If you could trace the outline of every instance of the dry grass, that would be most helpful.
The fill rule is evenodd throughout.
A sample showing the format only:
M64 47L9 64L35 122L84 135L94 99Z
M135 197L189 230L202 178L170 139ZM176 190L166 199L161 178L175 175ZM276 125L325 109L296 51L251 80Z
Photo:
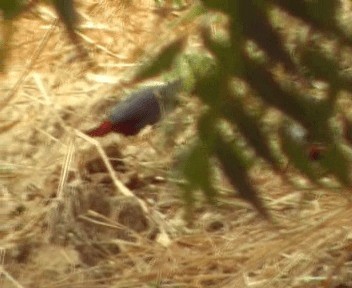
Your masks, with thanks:
M197 48L197 23L183 24L171 29L169 24L187 11L157 13L152 1L89 0L80 2L79 8L82 18L82 39L96 65L88 70L84 62L75 60L76 50L68 41L61 26L57 26L53 12L45 6L38 7L35 14L26 14L18 22L12 55L8 62L8 73L1 78L1 125L3 129L0 145L0 287L7 287L226 287L352 287L351 248L351 230L352 206L342 193L320 190L296 191L262 166L253 169L253 180L261 189L262 194L277 223L273 226L260 219L253 210L225 192L217 209L203 206L195 210L193 227L187 226L182 217L183 212L176 185L166 180L175 162L174 156L193 135L192 124L179 124L186 132L171 140L164 142L163 126L133 138L124 138L114 135L95 141L78 132L91 126L102 117L107 106L118 98L141 61L175 38L189 34L189 45ZM193 98L170 119L191 120L199 107Z

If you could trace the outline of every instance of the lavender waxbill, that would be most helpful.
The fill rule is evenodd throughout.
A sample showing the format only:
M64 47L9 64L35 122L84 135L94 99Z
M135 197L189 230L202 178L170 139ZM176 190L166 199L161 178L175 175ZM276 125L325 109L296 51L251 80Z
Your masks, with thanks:
M128 136L136 135L141 130L148 125L152 125L156 123L161 119L165 112L169 112L176 106L177 100L177 95L182 89L182 80L175 80L175 81L164 84L143 88L131 94L126 100L122 101L115 106L108 117L97 127L85 132L88 135L92 137L101 137L113 132Z

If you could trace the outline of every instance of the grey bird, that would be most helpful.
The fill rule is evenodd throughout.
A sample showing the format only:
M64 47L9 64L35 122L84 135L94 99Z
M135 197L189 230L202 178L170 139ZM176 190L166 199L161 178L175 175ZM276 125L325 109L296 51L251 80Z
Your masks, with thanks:
M169 112L176 106L177 100L177 95L182 89L183 85L182 80L175 80L172 82L143 88L131 94L126 100L122 101L115 106L108 117L97 127L85 132L88 135L92 137L102 137L109 133L113 132L122 134L126 136L136 135L141 130L148 125L152 125L156 123L161 119L165 112Z

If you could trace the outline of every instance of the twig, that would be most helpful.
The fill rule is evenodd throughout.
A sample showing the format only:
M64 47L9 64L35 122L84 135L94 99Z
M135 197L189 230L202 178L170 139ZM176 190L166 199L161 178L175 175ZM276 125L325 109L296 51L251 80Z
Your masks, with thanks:
M73 139L71 139L69 144L68 146L68 150L65 159L64 164L62 168L60 180L57 192L57 198L60 200L62 200L64 196L63 193L63 189L68 177L68 172L72 162L74 150L74 146Z
M149 213L148 208L146 204L143 200L140 199L119 180L117 178L105 152L99 142L84 134L78 130L75 130L76 135L94 145L97 149L106 167L113 182L115 186L118 190L121 193L126 196L135 198L137 200L141 207L144 212Z
M23 286L15 279L5 270L4 269L1 265L0 268L0 274L6 275L5 276L15 287L20 288L24 288L24 286Z
M50 28L45 34L36 50L34 52L27 66L13 87L9 92L7 96L2 102L0 109L0 111L6 107L10 101L14 99L15 95L16 96L19 89L31 71L36 61L46 45L47 45L48 41L52 35L53 32L57 24L58 20L56 19L54 20L53 20Z

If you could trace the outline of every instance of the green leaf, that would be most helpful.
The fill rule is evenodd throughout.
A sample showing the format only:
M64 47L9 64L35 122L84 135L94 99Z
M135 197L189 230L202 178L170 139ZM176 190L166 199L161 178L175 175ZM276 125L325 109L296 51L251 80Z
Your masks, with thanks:
M65 26L68 31L74 31L78 21L77 13L75 8L74 1L72 0L51 0L56 12Z
M241 133L252 147L255 151L257 155L265 160L277 171L281 169L280 164L279 158L273 151L269 144L269 140L268 138L259 126L260 124L260 119L259 119L253 115L251 115L246 111L242 102L237 98L228 96L224 103L225 104L221 108L221 112L224 118L234 125L238 127Z
M208 73L203 75L201 74L196 75L198 71L194 70L193 74L197 80L194 87L194 91L197 96L205 103L210 106L212 110L217 114L222 104L220 97L224 93L226 93L227 85L227 79L222 72L216 67Z
M17 16L25 9L27 1L23 0L0 0L0 10L2 11L4 19L7 20L13 19L13 18Z
M185 86L193 89L197 80L212 74L213 71L217 69L214 59L204 55L197 53L197 54L194 53L190 54L183 55L183 56L177 68L184 81L186 84Z
M239 43L237 43L236 47L233 47L229 41L224 39L212 39L208 30L203 29L202 37L204 42L205 47L209 50L218 61L223 70L223 74L229 74L240 75L242 71L242 63L240 55L241 55L240 50Z
M231 13L234 9L234 7L236 4L238 0L224 0L220 1L216 0L202 0L201 2L203 3L206 8L223 12L223 13L227 14Z
M347 187L351 187L350 167L348 158L346 156L337 143L331 143L333 144L329 145L327 150L324 154L324 156L321 162L323 166L325 166L337 179L341 184Z
M224 118L232 124L237 126L242 134L252 146L258 155L271 164L274 169L279 170L280 166L278 158L269 146L269 142L263 131L258 127L258 119L253 116L248 114L245 110L242 103L231 94L233 93L229 90L228 83L224 82L222 76L213 71L213 74L198 80L195 91L204 103L208 105L211 110L217 115ZM208 83L212 83L211 87Z
M245 64L245 71L244 78L247 82L260 96L264 101L282 111L298 121L302 121L302 112L304 109L303 105L297 96L290 91L285 91L274 79L272 75L268 72L264 66L259 64L248 58L247 57ZM307 121L304 118L303 121Z
M339 69L338 65L334 59L329 58L316 48L309 47L309 48L303 50L302 57L302 64L308 67L310 71L314 74L315 77L323 80L327 80L331 84L336 85L338 82Z
M180 54L184 46L184 38L175 41L170 44L163 49L159 54L154 57L152 61L148 62L138 70L135 77L135 81L141 81L146 79L157 75L163 71L169 69L177 56Z
M256 189L252 184L245 166L246 166L242 159L241 153L242 154L241 150L237 149L232 145L224 140L219 134L215 147L216 147L215 153L220 162L223 169L225 173L229 179L233 187L236 188L241 198L242 198L252 204L263 217L269 220L271 218L266 208L261 200L258 195L259 193Z
M189 185L188 193L192 193L193 190L197 189L201 189L204 193L210 202L213 202L214 198L216 194L216 191L212 184L214 176L213 175L210 163L210 155L206 146L202 143L198 141L190 150L182 166L182 172ZM193 198L187 197L188 200L192 200Z
M181 25L183 25L194 22L196 19L202 15L206 14L207 10L205 9L203 5L199 5L195 4L197 5L193 5L190 10L178 19L171 23L169 27L170 29L171 30L172 30Z
M258 5L258 1L249 0L247 1L239 1L239 12L238 14L240 18L238 22L242 23L243 33L252 40L257 43L258 46L265 51L268 56L275 61L283 63L286 67L292 71L296 71L295 65L289 55L286 51L282 43L283 41L278 33L274 29L267 11L268 8L266 4Z
M336 12L340 1L330 0L299 0L301 1L293 0L272 0L273 3L278 6L285 11L295 17L302 20L317 30L321 32L325 32L329 33L334 36L340 41L344 42L349 45L352 45L352 39L351 35L347 35L339 26L336 20L337 13Z
M334 107L331 102L327 99L323 100L318 100L312 97L305 97L304 98L302 94L300 99L302 106L302 119L305 119L304 123L310 137L310 141L317 142L326 143L330 143L333 139L333 134L329 126L329 120L332 116L334 111Z
M198 127L198 134L201 141L207 148L209 152L207 153L212 154L214 151L214 146L216 143L217 126L216 125L218 121L218 115L216 115L212 109L208 109L210 110L206 111L199 117L197 125Z
M332 6L333 9L326 10L321 8L319 3L326 2L323 4L327 5L327 1L321 0L315 0L309 1L305 0L301 1L289 0L284 1L280 0L273 0L273 2L282 8L293 16L298 18L318 29L321 30L331 29L332 24L336 24L334 20L336 9L335 5ZM328 0L328 2L332 3L337 1L332 0Z
M221 134L217 130L214 125L215 125L213 118L208 112L200 118L198 125L199 134L204 144L208 146L208 149L214 152L220 163L225 173L229 179L232 185L238 192L241 198L247 201L266 219L270 220L271 218L264 205L258 195L259 193L252 184L247 171L247 162L242 150L232 143L227 142Z
M321 127L327 127L324 125L332 114L333 107L329 106L326 101L322 101L318 102L311 97L306 96L299 93L292 87L285 88L279 85L270 73L266 70L264 66L259 64L252 60L247 58L245 64L245 73L244 78L247 82L259 95L263 100L299 122L314 134L322 131L316 131L316 123L322 122Z
M302 54L302 63L309 68L310 72L312 72L315 77L326 81L335 89L345 89L352 92L352 78L347 76L342 76L340 72L341 70L335 58L329 57L315 47L313 48L305 49Z
M330 26L337 24L336 20L336 16L338 11L339 5L338 1L332 0L310 0L308 1L304 1L306 8L305 10L310 17L310 18L319 23L325 23L325 25Z
M175 61L174 68L169 72L171 73L166 73L166 77L170 77L172 79L179 77L183 82L183 88L186 93L191 93L194 89L195 84L197 79L202 77L210 72L215 67L214 63L214 59L210 58L210 57L203 54L197 53L186 53L188 54L183 54L176 58Z

